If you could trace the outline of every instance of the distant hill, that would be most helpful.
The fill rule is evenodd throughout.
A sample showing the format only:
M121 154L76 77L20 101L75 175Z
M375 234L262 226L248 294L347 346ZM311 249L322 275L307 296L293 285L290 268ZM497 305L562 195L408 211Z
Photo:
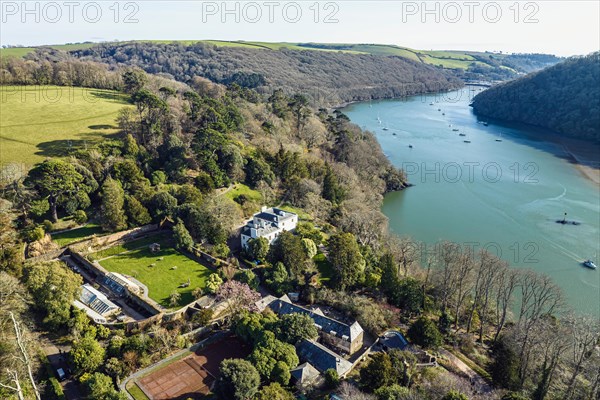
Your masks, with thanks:
M403 57L381 56L358 52L302 50L283 47L276 49L241 46L217 46L207 43L137 43L105 44L68 53L84 61L94 61L116 66L135 66L153 74L162 74L188 84L196 77L203 77L217 83L230 84L235 83L243 87L255 89L260 93L269 95L276 89L282 89L288 93L301 92L314 99L317 104L331 106L353 101L401 97L416 94L451 90L462 86L462 81L449 71ZM54 50L44 53L37 52L37 57L48 59L60 59L61 53Z
M234 41L208 40L181 40L177 41L161 40L151 40L147 41L132 41L107 43L112 45L121 44L143 43L162 44L177 44L185 46L189 46L200 43L221 47L270 50L296 50L342 52L353 54L369 54L381 56L396 56L455 71L470 79L476 79L495 77L501 79L507 79L519 74L531 72L556 64L561 59L553 55L545 54L510 54L453 50L417 50L396 45L376 44L312 43ZM62 51L74 51L86 49L100 45L97 43L85 42L33 47L15 47L0 49L0 56L4 57L13 56L22 57L32 53L41 48L50 48Z
M554 64L561 59L554 56L539 54L506 54L462 51L432 51L418 50L392 45L370 44L278 43L239 41L154 41L115 42L98 44L88 42L26 48L0 48L0 56L55 61L71 56L116 65L137 66L151 73L162 73L186 83L196 76L201 76L220 83L235 83L267 93L275 87L306 92L323 104L332 105L352 101L397 97L426 92L450 90L459 86L464 82L483 81L504 81Z
M600 142L600 53L595 53L588 56L569 59L556 65L513 81L495 86L479 94L474 98L473 107L478 115L509 121L525 123L549 129L564 135Z

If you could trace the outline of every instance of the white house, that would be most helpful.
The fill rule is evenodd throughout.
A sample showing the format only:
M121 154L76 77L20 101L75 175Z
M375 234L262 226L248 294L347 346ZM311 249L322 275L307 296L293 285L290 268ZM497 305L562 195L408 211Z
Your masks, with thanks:
M270 208L262 207L262 211L254 215L252 219L242 228L241 237L241 243L243 248L247 248L248 240L263 237L267 239L270 245L283 231L292 231L296 228L298 221L298 215L294 213L275 208Z

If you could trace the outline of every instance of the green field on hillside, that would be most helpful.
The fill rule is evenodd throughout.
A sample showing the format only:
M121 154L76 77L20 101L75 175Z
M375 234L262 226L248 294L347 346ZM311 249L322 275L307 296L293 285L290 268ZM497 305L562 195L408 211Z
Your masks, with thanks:
M36 48L34 47L12 47L10 48L0 48L0 58L5 57L23 57L30 53L34 52ZM50 45L42 47L48 47L53 49L65 51L69 51L85 49L95 46L98 43L77 43L73 44Z
M36 48L28 47L16 47L14 48L0 48L0 59L2 58L15 57L23 57L28 54L34 51L35 49Z
M297 50L325 51L342 52L356 54L370 54L384 56L397 56L432 65L455 69L466 69L476 59L472 56L476 52L432 50L415 50L394 45L374 44L315 43L269 42L241 41L201 40L146 40L141 42L165 44L176 43L184 45L189 45L200 42L222 47L234 47L255 49L278 50L284 49ZM83 49L95 46L91 43L83 43L79 44L57 45L48 46L58 50L69 51ZM0 50L0 54L22 57L35 49L33 48L12 48Z
M5 86L0 88L0 165L15 162L21 163L28 167L49 157L67 155L70 149L84 146L118 132L115 120L119 110L127 105L125 95L111 91L94 89L50 86Z

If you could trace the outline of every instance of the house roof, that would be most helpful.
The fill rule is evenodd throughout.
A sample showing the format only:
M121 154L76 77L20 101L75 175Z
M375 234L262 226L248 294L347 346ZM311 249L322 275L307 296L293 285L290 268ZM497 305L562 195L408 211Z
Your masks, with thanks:
M135 292L139 291L139 286L130 280L128 279L123 275L119 273L113 272L109 272L105 277L109 279L124 287L126 287L130 290L137 291Z
M319 376L319 371L315 368L314 368L310 363L306 362L289 371L291 375L297 383L302 384L310 383Z
M77 308L84 311L91 319L97 322L102 321L106 321L106 318L78 300L74 300L73 305Z
M104 316L118 309L119 307L108 299L104 294L97 290L89 284L85 284L81 286L81 294L79 300L84 304L94 311L103 316Z
M252 232L250 231L254 228L256 231L258 237L264 236L283 230L274 224L269 224L265 226L258 227L254 226L252 222L248 222L250 223L242 228L241 234L247 236L252 237Z
M363 331L363 329L358 322L354 322L351 326L344 323L323 315L322 312L317 312L292 304L288 297L286 296L281 298L273 300L269 305L272 310L278 314L287 314L298 313L305 314L311 317L319 330L340 337L346 336L350 342L354 341Z
M320 344L314 341L304 339L297 347L297 351L299 358L309 363L320 372L324 372L329 369L335 369L339 376L343 376L351 370L353 366L351 363L332 351Z
M382 345L389 349L398 349L402 350L408 346L408 342L400 332L396 331L387 331L379 340Z
M271 208L265 209L258 213L253 216L256 218L272 222L278 222L282 220L286 220L296 215L296 214L273 207L275 208Z
M276 296L268 295L255 302L256 307L259 311L260 312L264 311L273 301L277 300Z

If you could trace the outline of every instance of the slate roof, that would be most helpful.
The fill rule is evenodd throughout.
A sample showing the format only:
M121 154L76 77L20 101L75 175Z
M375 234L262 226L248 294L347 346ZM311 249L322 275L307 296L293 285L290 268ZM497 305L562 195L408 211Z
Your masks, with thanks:
M254 215L256 218L272 222L279 222L291 218L295 214L276 208L269 208Z
M273 301L277 300L276 296L268 295L255 302L255 304L259 311L260 312L264 311Z
M286 296L272 301L269 306L276 314L286 314L299 313L308 315L313 319L319 330L331 334L335 331L335 336L340 337L345 337L352 343L363 331L363 329L358 322L355 322L351 325L346 324L326 316L322 315L322 313L317 312L292 304Z
M387 331L379 340L382 346L388 349L398 349L402 350L408 346L408 343L404 336L398 331Z
M297 353L299 358L309 363L322 373L329 369L335 369L339 376L343 376L351 370L353 366L351 363L332 351L317 342L310 340L303 340L297 347Z
M292 377L293 377L296 383L301 385L310 383L316 379L319 375L319 371L315 368L310 364L310 363L306 362L289 371Z

